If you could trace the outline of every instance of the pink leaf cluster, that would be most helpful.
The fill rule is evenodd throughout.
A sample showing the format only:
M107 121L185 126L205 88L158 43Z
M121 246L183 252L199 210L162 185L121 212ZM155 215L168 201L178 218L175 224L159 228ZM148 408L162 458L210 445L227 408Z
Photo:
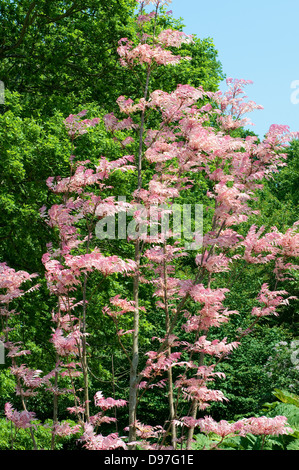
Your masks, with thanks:
M154 46L147 44L140 44L135 47L133 45L127 38L122 38L119 42L119 46L117 50L120 57L120 61L121 65L125 67L129 66L142 65L144 64L151 65L154 63L158 65L177 65L182 59L186 60L190 60L190 57L182 57L179 55L174 55L172 52L165 49L158 45Z
M174 47L179 48L184 44L188 44L193 42L192 35L188 35L184 32L175 30L167 29L168 30L163 30L158 36L157 38L158 42L165 46L166 47Z
M289 303L284 297L288 293L284 290L276 291L270 291L267 283L264 283L261 288L260 292L257 299L262 305L262 307L254 307L252 310L252 315L259 317L264 316L273 315L277 316L278 314L276 308L281 305L285 305Z
M38 275L36 274L30 274L24 271L16 271L5 263L0 263L0 288L2 293L0 295L0 304L6 304L10 303L13 299L18 298L26 292L20 288L23 283L27 281L30 281ZM35 288L39 288L39 285L36 285Z
M90 417L90 423L84 423L84 432L80 439L80 441L84 442L83 446L89 450L111 450L119 448L127 449L127 446L122 437L119 437L118 433L112 433L106 436L100 434L96 434L95 427L105 423L115 422L116 419L104 415L104 412L112 408L126 406L127 402L121 399L117 400L110 397L106 398L104 397L102 392L98 391L94 397L95 406L100 407L102 412Z
M156 426L146 425L137 420L134 424L135 424L137 431L137 436L142 440L146 441L147 439L159 437L164 431L162 427L163 426L158 425ZM129 427L127 427L123 430L128 431Z
M102 434L96 434L96 433L92 424L85 423L84 428L84 432L80 439L80 441L84 442L83 446L88 450L112 450L120 448L126 450L127 446L123 439L119 437L118 433L112 433L104 437Z
M80 118L86 115L87 111L88 110L84 110L76 114L71 114L65 119L64 123L68 133L72 140L73 139L74 139L81 135L86 133L88 128L90 127L94 127L95 125L99 123L99 118L88 119L80 120Z
M126 401L121 399L117 400L114 399L110 397L106 398L104 398L103 394L100 390L95 394L94 401L95 401L95 405L99 407L104 411L116 407L121 407L126 406L127 402Z
M246 436L247 434L268 436L266 435L272 435L277 436L291 433L294 431L287 424L287 418L284 416L278 416L271 418L264 416L247 418L231 423L224 420L217 422L209 416L205 416L207 417L196 420L196 426L200 427L201 432L217 434L223 438L229 435L235 435Z
M64 422L55 424L53 427L53 430L56 436L64 437L79 433L81 431L81 427L80 425L76 425L72 426L66 421Z
M11 404L6 402L5 407L5 414L6 418L10 421L18 428L26 429L31 427L34 426L34 421L36 420L34 412L29 412L25 410L21 412L19 412L13 408Z

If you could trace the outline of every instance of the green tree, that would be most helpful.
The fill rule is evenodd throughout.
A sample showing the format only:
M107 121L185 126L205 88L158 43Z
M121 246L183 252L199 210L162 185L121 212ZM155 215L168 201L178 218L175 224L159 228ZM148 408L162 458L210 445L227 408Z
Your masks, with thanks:
M11 91L19 91L26 100L28 107L23 108L23 113L51 114L54 108L62 109L64 113L71 113L79 103L95 101L108 110L115 106L115 100L121 94L131 95L138 98L140 85L137 77L126 81L126 71L120 66L117 52L118 40L123 37L137 38L133 23L136 4L135 0L116 0L62 1L48 2L44 0L19 2L3 0L0 16L3 27L2 42L0 46L0 78ZM169 73L157 76L153 84L154 88L167 86L174 87L178 83L200 84L210 89L215 89L222 77L221 65L217 60L217 53L211 39L196 40L194 45L182 52L186 54L191 52L194 61L187 66L180 66ZM182 22L164 14L161 20L161 26L182 29ZM71 101L65 97L72 97Z
M39 213L40 206L52 202L45 181L50 176L65 173L71 149L63 125L64 118L85 108L89 110L89 118L98 117L117 109L116 99L122 94L135 98L140 96L140 76L135 75L131 81L127 79L127 71L120 65L117 51L118 41L123 35L138 40L133 24L135 1L98 0L65 2L28 1L18 2L3 0L0 14L4 32L0 48L0 77L5 85L5 104L0 106L0 178L1 182L0 197L1 214L0 219L0 259L19 269L25 269L30 272L42 270L40 260L49 236L48 230L43 226ZM222 71L212 39L196 39L193 45L185 45L180 54L193 56L192 62L153 72L149 88L172 90L179 83L188 83L215 91L222 77ZM117 158L119 149L103 131L103 126L97 126L97 129L79 143L78 153L84 158L96 159L103 155L113 159ZM159 27L183 28L182 19L176 20L164 12L160 17ZM118 181L116 186L126 192L124 182Z

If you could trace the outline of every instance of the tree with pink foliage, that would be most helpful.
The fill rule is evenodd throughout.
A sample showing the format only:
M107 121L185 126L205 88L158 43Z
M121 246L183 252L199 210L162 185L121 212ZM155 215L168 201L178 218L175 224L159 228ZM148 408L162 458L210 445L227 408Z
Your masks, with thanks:
M73 145L68 177L49 176L47 186L61 201L49 208L41 207L41 214L45 222L57 235L57 246L51 243L42 258L49 294L56 299L56 307L52 313L53 327L51 342L57 357L52 371L45 376L16 362L16 357L30 353L9 340L9 302L23 295L20 285L34 276L21 272L17 273L4 264L0 265L1 309L6 346L12 359L11 371L17 382L17 393L21 396L24 410L19 414L8 402L5 409L6 417L17 427L29 428L34 442L33 425L36 414L27 411L25 398L45 384L53 394L52 450L56 437L81 433L80 441L85 449L93 450L134 449L138 446L144 449L191 449L195 428L206 434L212 432L223 438L234 435L279 435L292 432L284 416L248 418L232 423L223 420L217 423L209 415L199 418L213 402L227 402L224 393L214 387L215 382L226 377L217 366L238 348L243 338L265 316L278 316L280 307L295 299L283 288L272 290L265 281L256 295L256 305L252 310L252 324L248 331L237 332L234 342L221 335L221 327L230 322L231 317L243 312L228 307L230 290L223 282L222 274L230 271L241 260L245 266L266 265L270 267L277 284L292 276L299 251L298 222L282 234L275 226L266 234L264 228L253 225L245 232L247 222L257 213L252 204L265 179L270 178L285 164L287 143L299 137L285 126L272 125L261 143L254 136L236 137L234 132L249 123L246 114L262 107L247 99L244 89L251 81L228 78L226 94L180 84L170 93L150 88L151 72L157 67L171 67L188 58L173 54L172 50L192 41L192 37L178 31L158 31L159 7L171 2L156 0L139 1L140 9L136 24L141 42L135 46L128 38L120 38L118 45L119 63L133 73L136 67L144 73L143 95L136 101L121 95L118 100L119 118L112 113L103 117L106 130L117 140L117 131L129 132L127 137L119 142L121 150L133 142L137 152L111 161L101 156L97 162L81 161L76 154L75 140L99 123L99 118L85 119L86 109L65 119L65 128ZM115 274L132 278L132 290L125 299L118 293L99 309L114 325L118 343L130 370L128 397L105 397L100 390L94 395L94 406L101 410L92 416L90 402L90 372L88 362L88 308L94 291L102 285L93 285L92 273L98 273L102 281ZM174 216L174 208L181 204L187 191L197 189L200 174L208 183L207 195L211 202L212 216L210 225L192 233L191 246L167 221ZM127 243L133 245L134 259L124 259L116 254L104 255L94 238L97 222L129 211L133 214L136 230L128 235ZM151 287L156 310L163 326L160 337L151 338L152 348L140 359L140 317L146 313L140 294L142 283ZM144 396L157 388L165 390L170 414L166 422L150 424L139 421L138 410ZM133 172L137 182L129 202L118 200L111 193L111 177L120 172ZM105 435L97 432L99 426L116 422L116 418L106 415L107 410L128 407L128 436L115 432ZM67 410L76 416L78 424L74 426L58 421L58 398L63 393L72 393L74 405ZM192 254L192 269L184 272L179 263ZM60 389L60 378L69 378L70 390ZM130 316L132 328L124 330L122 320ZM145 33L144 24L153 26L151 35ZM154 4L155 12L145 13L145 7ZM219 331L219 338L212 337L215 331ZM145 168L151 168L148 180Z
M278 280L280 275L278 265L283 270L284 248L280 241L285 237L274 227L253 249L258 256L252 255L251 235L254 231L254 225L245 237L237 231L239 225L245 222L255 213L250 204L257 190L261 190L263 178L270 178L280 167L285 165L285 148L292 139L298 138L298 134L289 132L287 126L271 126L263 142L257 143L255 137L233 137L232 131L249 123L245 114L261 107L252 101L246 101L244 89L252 81L227 79L228 90L225 94L208 92L185 85L180 85L170 94L157 89L147 96L151 67L159 64L156 54L161 52L155 41L155 24L152 43L134 48L127 38L121 41L119 51L122 65L132 68L136 65L148 64L144 97L137 104L122 96L119 102L121 112L131 116L137 112L141 113L138 162L138 187L135 192L136 202L142 201L147 216L152 205L166 204L169 211L187 182L192 184L192 175L202 171L211 182L213 187L207 194L214 202L214 213L211 230L204 234L202 251L195 258L197 267L193 279L183 281L173 275L175 254L167 244L163 233L157 241L150 238L146 232L142 239L142 243L155 242L159 245L143 253L150 261L155 258L154 282L157 286L156 295L161 298L156 306L165 313L165 334L158 352L150 352L146 367L137 377L138 351L139 312L136 310L134 329L133 364L130 401L131 409L131 431L129 440L136 441L136 435L137 383L142 384L142 390L154 386L143 381L143 377L150 378L150 382L168 370L168 380L163 379L158 382L160 387L169 382L170 422L175 416L171 372L173 366L177 364L181 353L171 353L172 338L169 342L182 314L188 321L182 328L197 335L196 347L188 345L192 357L196 351L200 356L199 365L204 368L202 363L205 353L223 357L237 347L238 341L227 346L226 339L213 341L214 349L198 342L213 327L217 328L229 321L230 315L240 313L226 309L223 304L229 289L211 287L218 273L230 270L234 260L244 259L249 263L268 263L275 260L275 273ZM209 392L206 386L206 379L188 378L184 374L176 385L192 403L192 417L196 416L197 408L205 409L209 400L225 400L221 392ZM156 172L146 188L142 187L142 162L144 158L153 164ZM160 114L160 128L145 130L146 115L154 110ZM276 314L276 306L283 304L282 297L273 291L268 297L273 298L270 309L253 310L253 315L259 312ZM165 44L174 46L179 36L168 31L157 35L157 42L163 38ZM289 232L288 246L297 247L293 253L298 253L298 234L295 225ZM135 256L136 265L141 268L142 248L137 238ZM200 307L196 315L190 313L185 306L191 302L198 303ZM134 289L134 303L138 306L138 288L141 278L137 277ZM198 368L197 364L189 361L185 365L186 369ZM176 448L174 427L171 423L173 448ZM187 444L190 448L193 431L191 427ZM298 268L290 262L286 266L286 270ZM258 299L264 298L265 285ZM184 345L177 338L174 346ZM208 104L198 105L201 100L208 100ZM179 37L183 40L193 40L188 37ZM166 55L160 55L162 64ZM163 219L163 209L158 215ZM209 124L214 119L216 126ZM174 235L168 232L168 239ZM146 4L140 1L142 8Z

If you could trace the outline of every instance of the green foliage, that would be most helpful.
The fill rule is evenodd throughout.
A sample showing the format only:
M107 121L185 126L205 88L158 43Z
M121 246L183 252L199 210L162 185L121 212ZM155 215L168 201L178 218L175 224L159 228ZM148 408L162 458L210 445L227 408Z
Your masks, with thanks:
M285 208L285 206L292 211L293 220L296 221L298 218L299 212L299 197L298 190L299 168L299 144L298 140L293 140L287 150L287 158L286 162L287 164L278 174L274 176L274 179L269 181L269 187L274 196L278 199Z
M1 19L3 27L2 43L0 50L1 62L0 75L11 90L25 92L32 107L38 112L42 108L50 114L54 106L63 103L65 96L71 94L78 104L93 94L93 99L104 98L108 91L113 88L115 68L117 64L117 42L120 37L127 36L132 29L135 0L117 1L94 0L66 2L62 1L48 2L42 0L34 2L27 0L21 3L13 1L3 1L1 7Z
M299 400L297 396L287 391L275 389L274 395L281 401L263 405L261 412L264 414L259 413L255 416L266 416L270 418L277 416L286 416L288 424L292 429L291 434L276 436L256 436L249 434L245 436L227 436L224 440L219 436L213 433L207 435L200 433L195 435L195 441L192 448L195 450L204 450L216 448L227 450L299 450Z
M109 0L93 0L68 2L67 8L64 1L48 2L43 1L31 2L27 0L21 3L5 0L1 6L1 17L3 28L2 43L0 43L0 55L1 59L0 72L1 79L9 90L21 92L28 105L22 111L27 115L37 114L50 115L58 109L68 116L79 104L95 101L102 107L110 111L115 109L115 100L121 95L127 95L134 99L140 97L140 77L134 76L127 80L127 70L120 66L117 51L119 39L125 37L137 40L134 24L136 4L135 0ZM192 63L168 69L167 73L158 73L152 83L153 89L175 87L177 83L188 83L203 86L210 90L215 90L223 76L213 41L209 38L201 40L196 39L195 45L184 48L181 54L194 56ZM164 11L160 20L160 27L182 29L182 22L166 15Z
M273 351L269 357L265 365L265 370L271 381L277 387L289 390L291 392L299 394L298 365L298 349L299 341L281 341L273 346ZM282 401L283 401L281 397L276 395Z
M0 418L0 450L32 450L32 440L29 429L18 429L9 421L3 418ZM47 420L43 423L35 420L33 428L34 437L38 450L51 450L51 442L52 434L51 430L52 424L52 420ZM60 450L76 448L76 441L80 434L76 435L60 437L56 437L55 450ZM73 426L76 424L73 420L66 420L66 422Z
M289 392L290 391L275 389L273 393L273 395L279 399L282 403L290 404L296 406L298 409L299 407L299 396Z
M0 385L1 409L0 416L4 414L4 406L6 402L10 400L11 396L13 396L13 395L15 391L15 381L10 372L6 367L5 364L4 365L0 365Z
M280 327L269 327L267 325L258 327L249 335L244 337L239 347L223 362L219 364L218 369L226 374L226 379L217 384L229 400L226 404L212 404L209 413L216 419L223 419L232 420L258 413L264 403L273 400L273 389L280 384L284 384L290 387L290 391L295 391L296 385L296 370L291 363L291 353L284 358L279 356L277 365L272 362L270 358L274 356L276 352L277 344L290 341L290 333ZM286 360L288 365L293 367L293 373L291 368L282 366ZM270 371L275 367L275 373Z
M49 202L45 181L48 176L54 171L62 171L66 161L66 157L60 157L67 155L70 149L63 127L62 116L58 113L47 122L41 122L31 118L22 118L14 113L21 108L21 98L19 94L6 91L6 102L7 110L5 114L0 115L0 145L1 151L0 170L1 178L0 201L1 212L0 221L0 237L1 241L0 258L15 266L26 269L31 272L40 268L40 259L44 250L45 243L50 235L49 230L45 228L38 211L42 205Z

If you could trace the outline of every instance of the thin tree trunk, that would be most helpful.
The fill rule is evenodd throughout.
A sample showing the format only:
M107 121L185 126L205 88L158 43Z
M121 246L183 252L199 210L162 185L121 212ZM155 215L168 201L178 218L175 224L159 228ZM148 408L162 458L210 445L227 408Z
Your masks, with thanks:
M136 430L137 408L137 388L139 379L138 374L139 352L139 320L140 316L139 311L139 285L140 281L139 274L141 251L141 243L138 234L135 243L135 261L137 269L133 282L133 298L135 302L133 343L132 348L132 358L130 370L129 410L129 442L133 442L136 441ZM143 146L143 139L145 127L145 110L142 110L139 132L138 165L137 199L137 203L139 203L139 192L142 187L142 168ZM147 100L149 89L149 85L151 73L151 65L149 65L147 71L144 92L144 99ZM153 41L153 46L156 32L156 26L159 3L156 7L154 24ZM143 4L141 4L140 13L143 9Z
M54 426L57 424L58 420L58 396L55 392L54 394L53 403L53 425L51 443L51 450L54 450L55 448L55 433ZM58 385L58 373L56 369L54 379L54 389L57 389ZM56 365L58 362L58 356L56 353Z
M191 446L194 433L194 426L193 426L189 428L188 433L186 449L189 450L191 449ZM198 403L197 400L193 400L192 405L191 417L194 419L196 419L198 407ZM200 353L199 366L202 366L204 362L204 353Z
M171 440L173 449L176 449L177 442L177 438L176 427L174 423L175 415L175 404L173 392L173 383L172 368L169 368L168 373L168 384L169 388L168 397L170 414L171 426ZM171 353L171 349L169 347L169 354Z
M82 367L84 387L84 396L85 414L85 418L88 423L90 418L89 395L89 377L88 372L87 349L87 343L86 339L87 327L86 321L87 309L87 286L88 274L84 272L83 291L83 305L82 328ZM86 249L86 254L89 253L90 242L91 238L91 228L89 224L87 224L88 233ZM93 217L96 209L95 207L94 209Z
M34 450L38 450L38 448L35 440L34 433L32 427L30 427L29 430L33 444ZM20 393L21 397L21 401L23 406L24 411L28 412L27 411L27 409L24 396L23 395L21 391ZM20 381L18 379L20 391L21 389L22 391Z
M55 450L55 431L54 427L58 422L58 393L55 393L55 390L58 391L58 382L59 374L57 368L57 366L59 362L59 356L57 352L56 351L56 356L55 361L56 367L54 379L54 387L53 408L53 424L52 431L51 446L51 450ZM60 307L59 309L59 319L57 325L58 329L60 326Z
M138 373L139 351L139 272L141 252L141 244L137 233L137 238L135 242L135 253L136 273L133 279L133 297L135 304L134 319L133 330L134 328L132 351L132 358L130 372L129 410L129 442L132 442L136 440L136 426L135 424L136 420ZM139 191L142 187L142 166L143 144L143 140L145 117L145 112L143 109L141 116L141 120L139 134L138 166L138 177L137 190ZM151 70L149 66L147 73L145 89L144 94L144 98L147 98L150 75ZM137 191L137 202L139 202L139 195Z
M86 297L87 279L87 275L85 272L84 276L83 293L83 308L82 331L82 367L84 387L84 395L85 415L86 421L89 422L90 415L89 404L89 381L88 372L87 355L86 332Z
M135 248L135 261L137 265L137 271L133 281L133 296L135 304L134 319L133 330L134 328L133 337L132 356L130 372L130 380L129 403L129 442L133 442L136 441L136 423L137 401L138 370L139 354L139 276L140 254L140 241L136 239Z
M190 450L193 437L194 433L194 426L191 426L188 431L187 446L187 450ZM196 419L198 407L198 402L194 399L192 405L191 418ZM202 351L200 354L199 362L199 366L202 366L204 363L204 354ZM209 272L208 278L208 282L207 287L210 288L212 278L212 274ZM212 254L214 251L214 245L213 247Z
M170 426L171 432L171 440L173 449L176 449L177 438L176 431L176 427L174 423L175 415L175 407L173 389L173 381L172 368L169 368L167 372L168 378L168 397L170 418L171 428ZM164 240L163 247L163 252L164 256L163 265L163 270L164 292L165 317L166 329L166 335L169 335L170 325L170 318L168 305L167 288L167 282L168 278L167 273L167 264L165 259L166 251L166 243ZM167 353L169 357L171 354L171 347L169 347Z

